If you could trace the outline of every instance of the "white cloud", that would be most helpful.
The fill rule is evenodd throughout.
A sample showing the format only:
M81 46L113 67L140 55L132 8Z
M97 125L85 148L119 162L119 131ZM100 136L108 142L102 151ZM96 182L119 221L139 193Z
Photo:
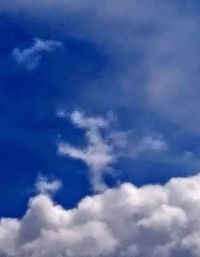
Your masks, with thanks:
M49 180L45 177L40 175L38 178L36 185L36 189L38 193L47 194L51 194L56 192L62 187L62 183L58 180L53 180L51 181Z
M12 53L14 58L18 64L21 64L26 66L28 70L33 70L39 66L41 58L42 58L42 53L47 52L52 52L56 50L57 49L62 47L62 43L60 41L50 40L45 40L37 38L34 38L33 43L33 44L31 47L23 49L15 48Z
M168 146L164 139L159 135L151 135L139 138L130 137L131 132L119 131L114 131L111 126L112 117L107 119L100 117L88 117L83 113L79 111L75 111L71 114L70 118L74 125L76 125L78 128L85 129L85 135L87 142L87 147L77 147L73 146L66 142L60 142L58 146L58 152L63 155L66 155L72 158L82 160L87 164L91 171L91 177L92 183L94 190L99 191L105 190L106 186L103 181L102 176L111 166L112 164L116 162L118 158L125 156L131 158L136 158L141 155L146 153L159 152L167 150ZM63 119L63 115L60 116L60 110L57 115Z
M0 256L7 257L53 257L57 256L62 257L115 257L150 257L158 257L162 256L167 257L199 257L200 233L200 223L199 219L200 203L200 175L192 177L171 179L165 186L155 185L148 185L138 188L129 183L122 184L119 188L112 189L108 189L102 194L84 198L75 209L66 210L54 203L48 195L40 194L30 200L28 209L23 217L19 219L2 218L0 222Z
M91 171L92 180L92 184L95 190L99 191L105 189L105 186L102 180L102 175L105 171L117 158L114 147L115 147L115 140L110 140L109 136L112 132L109 127L109 120L104 119L101 117L89 117L85 116L82 112L78 111L74 111L71 115L71 120L78 128L82 128L86 130L86 134L85 134L87 141L87 146L83 148L74 147L69 144L65 142L60 142L58 149L59 153L62 154L67 155L75 159L83 160L89 167ZM103 130L106 133L103 137Z

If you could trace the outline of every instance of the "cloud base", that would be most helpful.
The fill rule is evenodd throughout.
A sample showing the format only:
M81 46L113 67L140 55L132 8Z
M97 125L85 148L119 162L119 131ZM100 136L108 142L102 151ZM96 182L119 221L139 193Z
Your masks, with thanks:
M188 256L199 257L200 233L199 211L200 207L200 175L186 178L177 178L171 179L165 186L155 185L149 185L138 188L132 184L128 183L122 184L119 188L107 189L104 193L85 198L78 204L77 208L66 210L54 202L49 195L41 193L30 199L28 208L24 216L20 219L6 218L2 218L0 224L0 256L3 257L53 257L57 256L62 257L98 257L102 256L129 257L149 257L149 251L152 257L157 257L161 256L168 257Z

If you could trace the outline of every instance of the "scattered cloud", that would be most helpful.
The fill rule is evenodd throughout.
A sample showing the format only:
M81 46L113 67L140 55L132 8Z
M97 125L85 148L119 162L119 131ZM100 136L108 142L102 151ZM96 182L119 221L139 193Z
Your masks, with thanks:
M154 134L146 136L145 136L140 139L136 144L135 147L132 152L133 154L133 156L137 156L143 153L154 152L160 152L168 150L168 145L166 141L164 139L162 135L157 134L153 135Z
M0 6L2 12L12 15L25 11L30 19L36 18L50 26L56 26L62 29L62 34L68 36L74 36L84 40L86 39L95 44L99 51L112 57L113 63L107 66L108 68L96 81L92 81L92 87L84 88L85 95L80 96L93 103L103 103L102 106L121 106L128 105L130 109L138 106L148 111L150 109L160 115L162 119L177 123L185 128L199 133L200 116L197 108L200 96L198 70L199 70L199 60L198 56L200 41L198 30L200 23L198 12L191 10L192 4L190 5L187 0L180 4L180 1L131 0L103 1L94 4L92 0L87 0L83 2L75 3L71 0L67 1L61 0L47 0L40 2L29 0L25 1L16 0L11 3L7 1L1 1ZM70 30L67 25L70 24ZM197 1L194 5L198 5Z
M89 197L84 198L75 209L66 210L52 201L49 195L39 194L30 200L28 209L22 219L2 218L0 222L0 256L8 257L21 257L25 256L34 257L53 257L57 256L64 257L101 257L105 256L126 257L149 257L149 253L154 257L170 257L185 256L199 257L200 233L199 211L200 205L200 174L193 177L171 179L165 186L155 185L148 185L138 188L132 184L128 183L122 184L119 188L111 189L107 189L104 193Z
M113 162L115 162L117 157L115 151L115 143L116 139L114 140L109 138L109 135L113 133L110 131L109 120L101 117L89 117L85 116L83 112L77 111L72 112L70 117L73 124L77 126L78 128L85 129L86 133L87 146L83 148L74 147L69 144L65 142L61 142L58 147L59 154L67 155L75 159L78 159L83 161L87 164L91 171L92 180L92 184L95 190L99 191L100 190L104 190L105 186L102 180L102 175L109 167ZM106 132L103 137L103 131Z
M62 43L60 41L50 40L45 40L37 38L34 38L33 40L33 44L31 47L22 49L16 48L14 49L12 53L14 58L17 63L25 66L28 70L32 70L36 69L39 65L42 57L42 54L45 52L52 52L62 47Z
M53 180L51 181L49 180L45 177L40 175L38 178L38 179L35 186L38 193L45 194L52 194L56 192L62 187L62 183L58 180Z
M114 163L121 157L125 156L131 158L135 158L145 153L151 152L159 152L167 150L168 146L164 139L159 135L151 135L139 138L133 138L130 131L114 131L111 125L112 121L112 117L108 118L96 117L88 117L82 112L76 110L69 116L72 122L76 127L86 130L85 135L87 142L87 146L81 148L73 146L66 142L60 142L58 146L58 150L59 154L68 156L72 158L82 160L87 164L91 171L91 178L93 187L95 191L101 191L106 189L106 186L102 180L102 176L111 166ZM59 110L58 116L63 118L63 111L61 116Z

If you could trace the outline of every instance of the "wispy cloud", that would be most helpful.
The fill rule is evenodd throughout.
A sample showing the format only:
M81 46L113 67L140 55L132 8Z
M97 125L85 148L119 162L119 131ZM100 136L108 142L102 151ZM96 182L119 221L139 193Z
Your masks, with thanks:
M135 145L135 146L132 151L133 157L135 156L136 157L143 153L154 152L160 152L168 150L168 145L166 141L164 139L162 135L158 134L152 135L154 134L146 136L145 136L139 139L139 140Z
M200 21L198 12L192 12L188 6L187 0L180 4L180 1L126 0L110 1L98 3L88 0L83 2L75 3L71 0L67 1L59 0L42 1L42 4L35 1L23 1L17 0L9 4L8 1L1 1L1 11L9 13L24 11L28 13L30 17L35 17L49 26L49 13L53 14L55 18L50 24L56 25L63 29L62 33L68 35L88 40L96 45L102 53L111 56L115 65L110 65L107 71L100 76L99 80L94 81L97 85L89 88L93 93L84 88L84 93L92 95L90 101L97 101L106 105L119 106L129 105L130 109L134 107L150 108L154 112L159 113L163 120L167 119L171 122L177 123L188 129L199 133L200 116L197 108L200 96L198 71L199 63L198 55L199 51L200 37L198 31ZM76 29L68 29L65 25L67 18L68 17L70 22ZM193 4L198 6L198 1Z
M60 41L50 40L45 40L37 38L34 38L33 40L33 44L31 47L22 49L16 48L14 49L12 53L15 60L18 64L24 65L27 69L32 70L36 69L39 65L42 57L42 54L46 52L52 52L62 47L62 43Z
M112 119L99 117L88 117L82 112L76 110L69 116L74 125L80 128L86 130L85 135L87 142L87 146L81 148L73 146L66 142L60 142L58 148L58 152L63 155L66 155L72 158L82 160L87 164L91 171L91 175L92 183L94 190L99 191L104 190L106 187L102 179L102 175L121 157L125 156L131 158L136 158L146 153L153 152L159 152L167 150L168 146L164 139L159 135L151 135L145 136L138 138L134 138L130 135L130 131L115 131L112 127ZM63 117L63 111L61 117L59 110L58 115L62 118L66 116L65 114Z
M35 186L38 193L45 194L53 194L59 190L62 186L62 185L61 181L57 180L50 180L46 177L41 175L38 178L38 179Z
M95 190L99 191L105 189L105 186L102 180L102 175L111 164L116 161L117 157L115 153L115 140L108 138L111 133L109 125L109 120L104 119L101 117L89 117L85 116L82 112L78 111L74 111L71 115L71 121L79 128L85 129L86 133L85 135L87 140L87 146L84 148L78 148L71 145L65 142L60 142L58 150L60 154L67 155L75 159L78 159L83 161L87 164L91 171L92 180L92 184ZM106 132L104 137L102 131Z

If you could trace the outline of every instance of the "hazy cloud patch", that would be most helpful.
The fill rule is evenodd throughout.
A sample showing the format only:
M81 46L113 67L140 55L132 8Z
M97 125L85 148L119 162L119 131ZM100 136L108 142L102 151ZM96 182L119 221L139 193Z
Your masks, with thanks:
M62 47L62 43L60 41L50 40L45 40L37 38L34 38L33 41L33 45L28 48L21 49L17 48L14 49L12 53L15 60L18 64L23 65L29 70L33 70L37 68L39 66L42 56L43 53L48 52L52 52Z
M70 114L70 118L73 124L77 127L85 130L85 136L87 143L87 147L76 147L72 145L67 142L61 141L58 145L58 152L59 154L68 156L72 158L81 160L86 163L89 168L91 172L91 180L94 190L99 191L105 190L106 186L102 179L102 175L120 158L125 157L132 158L136 158L140 157L145 154L152 153L157 153L168 150L168 144L161 135L157 134L137 137L130 131L125 131L115 130L112 126L112 117L108 118L98 117L89 117L82 112L77 110L76 110ZM60 115L60 110L57 115L62 118L66 118L66 115Z

